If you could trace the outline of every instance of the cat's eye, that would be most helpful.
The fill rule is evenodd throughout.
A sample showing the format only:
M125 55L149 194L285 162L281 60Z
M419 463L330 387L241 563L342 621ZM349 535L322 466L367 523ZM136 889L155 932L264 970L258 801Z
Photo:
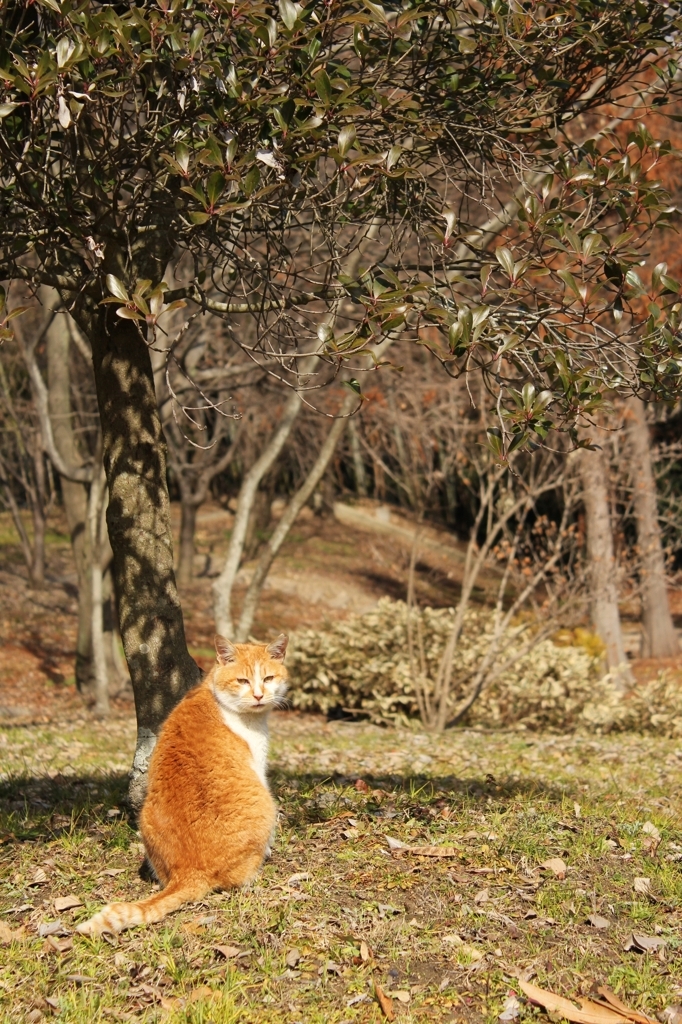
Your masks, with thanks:
M237 683L250 686L251 684L250 680L245 678L237 678Z
M275 676L269 675L265 677L264 676L263 682L265 683L272 682Z

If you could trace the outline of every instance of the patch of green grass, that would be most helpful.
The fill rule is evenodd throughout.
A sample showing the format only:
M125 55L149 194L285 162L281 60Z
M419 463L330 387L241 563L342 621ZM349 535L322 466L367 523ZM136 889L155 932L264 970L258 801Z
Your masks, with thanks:
M41 938L39 925L61 917L66 932L108 900L144 898L151 886L139 878L140 840L124 811L127 764L134 745L133 721L78 722L0 731L0 919L20 934L0 951L0 1021L34 1020L57 1012L59 1022L127 1021L206 1024L376 1023L383 1018L373 996L375 982L395 996L397 1021L496 1021L517 969L532 969L536 982L565 996L587 991L593 981L610 985L628 1002L652 1015L681 999L682 833L674 795L681 790L682 761L673 742L627 735L600 739L461 731L436 739L412 729L393 731L355 723L330 723L296 714L273 719L272 783L282 811L275 852L254 884L246 890L212 895L154 927L123 933L115 944L72 935ZM450 847L455 855L442 858L390 853L387 835L412 846ZM665 953L636 954L623 949L633 931L666 939ZM57 914L53 900L63 895L77 895L83 906ZM568 872L563 880L539 865L551 858L563 859ZM599 930L587 922L591 914L606 918L609 928ZM635 892L634 879L650 878L648 893ZM216 947L233 946L240 954L225 959ZM520 1024L540 1014L524 1004Z

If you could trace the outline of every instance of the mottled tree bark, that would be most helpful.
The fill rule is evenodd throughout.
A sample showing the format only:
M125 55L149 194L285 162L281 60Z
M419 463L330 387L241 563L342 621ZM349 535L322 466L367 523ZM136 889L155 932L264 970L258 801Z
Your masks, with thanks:
M174 572L169 498L166 479L166 448L157 405L149 350L135 323L117 317L111 307L87 307L77 313L78 323L91 342L103 441L103 458L109 492L107 523L113 555L112 569L121 634L134 692L138 731L137 746L131 776L129 795L133 806L139 807L144 797L148 761L163 721L185 692L199 681L200 671L188 652Z
M645 406L639 398L633 396L626 402L627 436L632 457L633 497L637 526L640 560L640 578L642 609L642 645L641 652L644 657L671 657L680 653L680 646L669 607L664 558L659 527L656 488L652 465L648 426L645 413Z
M632 684L632 677L624 647L619 610L616 571L608 497L608 467L601 451L584 449L580 453L580 469L583 487L583 499L586 521L588 565L592 622L595 631L604 643L606 664L617 688L624 691Z

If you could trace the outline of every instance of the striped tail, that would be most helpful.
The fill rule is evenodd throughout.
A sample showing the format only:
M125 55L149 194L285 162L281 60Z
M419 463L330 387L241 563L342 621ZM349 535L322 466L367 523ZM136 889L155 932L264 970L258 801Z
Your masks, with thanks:
M88 920L78 925L76 930L82 934L93 936L104 933L116 934L129 927L158 922L177 909L185 902L200 899L211 889L211 885L203 878L194 877L170 881L165 889L142 901L126 903L114 903L107 906Z

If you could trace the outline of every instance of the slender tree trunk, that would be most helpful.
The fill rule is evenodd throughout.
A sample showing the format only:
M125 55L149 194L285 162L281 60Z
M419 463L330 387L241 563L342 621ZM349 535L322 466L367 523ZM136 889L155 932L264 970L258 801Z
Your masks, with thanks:
M356 416L350 419L348 426L355 481L356 491L359 497L367 497L368 493L366 468L362 454L358 432L358 425L356 421Z
M640 399L634 396L627 400L627 436L632 456L633 494L638 536L638 544L641 563L640 578L642 609L642 647L641 652L644 657L672 657L680 653L680 647L669 606L664 558L659 525L656 486L652 466L649 432L644 405Z
M113 555L112 571L121 633L135 698L138 734L129 792L131 804L139 808L144 797L148 762L159 730L169 711L200 678L200 670L189 654L173 568L172 533L166 475L166 449L157 406L149 351L135 324L117 317L109 307L95 307L90 301L76 312L77 322L91 342L97 394L103 437L103 459L109 490L107 524Z
M60 479L62 496L77 577L78 591L78 626L76 648L75 676L77 688L82 692L89 688L92 679L91 662L91 595L89 531L87 524L87 510L88 494L86 485L61 475ZM69 352L70 334L66 311L55 315L46 333L48 392L49 411L55 444L64 461L73 466L83 465L73 429L73 413L70 394Z
M37 439L33 456L35 480L35 495L31 505L33 529L33 542L32 561L30 571L30 580L31 586L37 589L42 589L45 584L45 530L46 522L45 518L46 496L45 463L41 444Z
M10 480L2 477L3 489L3 503L9 508L15 528L19 537L20 544L30 579L30 575L33 556L31 544L15 497L12 489Z
M303 484L292 498L282 515L272 536L267 542L259 560L245 598L236 638L238 642L245 642L249 636L264 583L273 562L298 515L311 496L326 470L342 435L348 423L347 417L357 403L356 394L349 394L345 399L340 412L339 418L334 421L321 448L317 459Z
M628 664L623 642L616 581L616 569L608 497L608 465L601 451L584 449L579 454L586 522L588 565L590 584L592 623L595 631L605 645L605 657L607 668L613 674L614 684L623 692L632 684L632 675Z
M233 625L231 605L233 587L241 560L251 513L260 482L270 469L279 455L289 435L302 404L298 393L294 391L285 405L280 422L260 456L244 477L239 495L237 508L225 564L223 569L213 585L214 597L214 613L217 632L229 638L233 636Z
M92 557L91 570L91 600L92 620L91 625L93 674L94 678L95 712L101 719L109 715L109 683L104 639L103 616L103 581L102 550L103 518L106 499L106 480L103 468L100 472L96 471L90 489L88 519Z
M191 582L193 575L193 568L195 553L195 536L198 505L191 498L187 498L181 491L181 510L180 543L178 570L178 583L184 585Z

